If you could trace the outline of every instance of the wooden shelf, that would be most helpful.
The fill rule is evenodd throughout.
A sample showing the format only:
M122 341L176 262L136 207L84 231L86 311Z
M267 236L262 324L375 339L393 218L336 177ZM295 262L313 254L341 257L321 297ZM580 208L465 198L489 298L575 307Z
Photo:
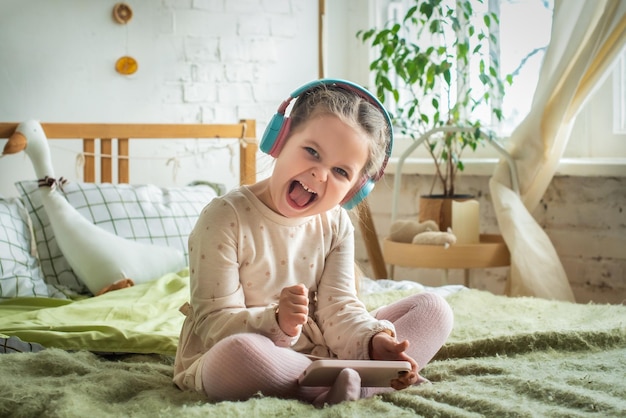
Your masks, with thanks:
M502 267L510 265L510 252L500 235L482 234L480 238L480 244L452 245L447 249L440 245L420 245L394 242L386 238L383 242L383 253L385 262L392 265L417 268L460 269Z

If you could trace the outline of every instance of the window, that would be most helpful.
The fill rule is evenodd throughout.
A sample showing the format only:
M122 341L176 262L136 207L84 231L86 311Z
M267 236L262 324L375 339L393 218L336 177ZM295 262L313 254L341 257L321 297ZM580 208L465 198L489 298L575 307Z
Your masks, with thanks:
M626 48L624 48L611 70L608 71L605 77L596 87L594 91L587 99L576 118L567 146L564 157L569 158L596 158L605 159L626 158ZM621 172L626 172L623 168Z
M613 107L614 111L613 124L613 132L616 134L626 134L626 46L622 52L615 65L613 86Z
M541 65L550 37L552 18L553 2L541 0L518 0L514 1L500 0L489 0L490 4L497 3L500 17L499 52L502 74L514 74L513 84L507 88L503 102L503 111L505 118L499 132L504 136L509 135L512 131L522 120L530 109Z
M552 0L485 0L481 2L475 2L473 7L477 14L472 23L478 28L482 26L482 16L489 11L499 17L499 24L492 22L491 27L495 42L484 41L483 50L488 51L494 62L498 62L501 78L510 73L514 76L513 85L506 85L504 97L500 100L498 91L491 91L492 105L502 110L504 118L499 124L488 106L477 107L473 112L481 121L484 126L488 126L502 136L506 136L519 124L530 108L534 89L537 83L540 65L550 38L553 4ZM398 0L384 2L378 1L377 15L375 26L381 27L392 22L400 23L409 8L415 5L415 0ZM472 59L467 69L462 68L462 64L457 62L456 80L452 80L453 94L457 91L470 88L476 91L482 90L483 86L478 78L477 61ZM445 37L449 39L456 36L464 36L462 30L458 33L446 33ZM445 0L446 7L455 8L455 0ZM390 96L386 103L393 111L394 103ZM377 52L372 51L370 61ZM532 22L532 30L529 30L529 22ZM409 39L415 34L408 34Z
M484 0L484 6L499 12L500 20L497 49L499 53L502 74L515 73L513 85L507 87L502 106L505 120L498 129L503 141L523 119L530 109L542 61L550 39L552 18L553 0ZM584 105L576 119L564 157L579 159L591 158L620 159L626 158L626 48L614 68L599 85ZM326 63L326 76L350 79L364 85L373 85L371 75L367 70L375 54L355 37L357 31L382 26L390 19L400 16L413 1L409 0L369 0L366 8L363 0L336 0L326 3L328 33L339 28L345 31L343 36L330 36L324 46L328 59ZM497 158L498 154L489 147L479 149L475 156ZM401 137L394 148L394 154L402 149ZM417 152L416 157L428 157Z

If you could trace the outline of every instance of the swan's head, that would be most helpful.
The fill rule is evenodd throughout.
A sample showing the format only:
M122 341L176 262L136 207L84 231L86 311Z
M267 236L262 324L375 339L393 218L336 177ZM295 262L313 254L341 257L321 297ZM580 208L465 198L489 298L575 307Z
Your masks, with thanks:
M30 156L34 152L48 147L46 136L39 122L33 120L29 120L18 125L15 131L10 137L3 150L3 155L15 154L24 151Z
M8 141L5 145L3 149L2 156L7 155L16 154L26 149L27 140L25 136L19 132L15 131L10 137Z
M15 154L21 151L25 152L31 161L39 179L47 176L54 177L50 156L49 144L44 131L40 123L34 120L29 120L18 125L18 126L5 145L2 156L11 154Z

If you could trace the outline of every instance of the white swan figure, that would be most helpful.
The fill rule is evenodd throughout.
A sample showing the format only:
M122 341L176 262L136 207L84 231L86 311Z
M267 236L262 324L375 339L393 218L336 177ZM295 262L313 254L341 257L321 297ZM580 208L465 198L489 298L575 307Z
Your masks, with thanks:
M28 156L40 181L40 192L45 210L50 220L59 248L78 277L94 295L113 289L126 287L156 279L168 273L181 271L187 265L183 252L174 248L143 243L123 238L101 228L88 221L57 191L47 138L42 127L37 121L30 120L20 124L5 146L3 154L12 154L23 150Z

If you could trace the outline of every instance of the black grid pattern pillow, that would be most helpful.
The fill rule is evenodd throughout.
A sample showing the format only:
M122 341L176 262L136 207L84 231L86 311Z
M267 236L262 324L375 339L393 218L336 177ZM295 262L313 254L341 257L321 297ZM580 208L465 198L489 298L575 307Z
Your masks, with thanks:
M152 185L104 184L83 183L78 182L64 184L62 193L73 207L82 215L95 224L117 235L138 241L174 247L188 255L187 243L188 237L203 207L217 195L215 189L207 185L172 188L162 188ZM47 216L45 212L36 181L23 181L16 184L31 217L40 261L45 281L50 284L66 286L79 293L87 293L87 289L74 273L59 249Z
M0 197L0 298L29 297L48 297L49 293L40 268L39 263L35 255L31 253L31 231L28 219L28 214L21 201L16 198L6 199Z

